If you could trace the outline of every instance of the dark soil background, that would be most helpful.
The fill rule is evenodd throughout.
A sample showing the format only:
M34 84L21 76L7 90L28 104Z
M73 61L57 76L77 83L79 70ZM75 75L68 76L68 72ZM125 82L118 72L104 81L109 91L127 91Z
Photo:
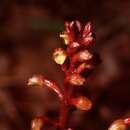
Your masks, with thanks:
M130 0L0 0L0 130L29 130L31 119L40 115L46 115L52 118L56 118L58 115L59 102L56 95L47 89L44 89L32 87L28 88L26 84L29 77L30 77L34 74L40 73L45 75L51 79L56 80L56 82L62 86L63 75L59 66L54 63L52 59L52 53L54 48L63 46L63 42L59 37L59 33L64 29L64 21L69 20L77 19L84 23L92 20L94 30L97 38L96 43L94 46L94 50L98 52L101 56L102 62L88 79L86 87L82 88L79 92L91 99L93 103L93 108L87 112L75 111L72 115L72 117L69 122L68 126L73 127L77 130L106 130L113 120L120 118L130 116ZM55 129L51 127L46 129L53 130Z

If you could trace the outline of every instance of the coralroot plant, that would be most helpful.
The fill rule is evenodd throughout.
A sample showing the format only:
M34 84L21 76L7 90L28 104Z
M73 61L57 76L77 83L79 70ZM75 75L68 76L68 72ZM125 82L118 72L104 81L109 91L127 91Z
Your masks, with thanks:
M75 20L75 21L65 23L65 31L59 36L63 39L66 46L66 49L60 48L56 48L54 51L53 55L53 59L56 63L60 65L62 70L64 73L64 79L63 83L64 87L62 88L57 85L56 82L49 79L42 75L35 75L31 78L29 79L28 84L30 86L48 87L49 88L54 92L56 93L59 99L61 104L59 109L59 115L58 119L54 120L50 119L49 118L44 116L38 117L32 120L31 129L32 130L39 130L46 125L52 125L58 129L59 130L73 130L73 128L68 128L68 125L67 127L69 116L71 111L76 109L72 109L70 108L75 108L83 111L87 111L91 109L92 105L92 102L87 97L81 96L83 95L77 97L75 93L76 91L74 90L81 89L79 88L85 86L87 78L95 68L100 62L100 59L98 55L91 52L90 53L90 49L93 44L95 40L94 34L92 31L92 26L90 22L89 21L86 25L82 25L79 21ZM126 126L130 123L130 118L126 118L128 119L121 119L116 121L110 126L109 130L126 130Z

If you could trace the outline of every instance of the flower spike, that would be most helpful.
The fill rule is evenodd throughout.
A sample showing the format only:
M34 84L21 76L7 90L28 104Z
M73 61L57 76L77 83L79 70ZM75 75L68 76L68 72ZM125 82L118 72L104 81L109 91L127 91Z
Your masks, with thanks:
M92 25L89 21L86 25L81 24L78 20L75 20L70 22L65 22L65 29L61 35L60 33L60 37L63 38L64 42L66 46L66 49L58 48L55 49L53 53L53 59L56 63L60 65L62 70L64 73L64 81L63 92L60 88L54 81L49 80L43 76L41 75L36 75L29 79L28 84L30 86L38 86L42 87L46 86L55 92L58 96L61 102L58 121L56 122L44 117L34 119L32 122L32 130L40 130L42 126L46 124L50 124L58 128L58 130L75 130L72 128L70 128L66 125L68 124L67 119L68 121L70 109L69 108L71 105L76 107L77 109L86 111L90 110L92 106L92 102L87 98L83 96L75 97L74 96L74 91L75 93L77 87L80 88L80 86L85 86L87 76L89 76L91 71L99 64L98 59L95 54L91 53L89 49L89 48L92 44L95 38L94 38L92 30ZM127 120L125 120L126 124L130 123L128 118ZM111 130L118 130L116 129L108 129ZM125 129L120 129L123 130Z

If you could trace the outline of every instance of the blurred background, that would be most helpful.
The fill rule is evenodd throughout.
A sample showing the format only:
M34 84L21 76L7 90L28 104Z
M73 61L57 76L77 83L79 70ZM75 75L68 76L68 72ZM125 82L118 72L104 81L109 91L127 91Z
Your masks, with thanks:
M96 43L94 46L95 51L101 55L102 62L88 79L87 86L78 91L91 99L93 103L93 107L89 112L74 111L70 120L69 119L68 127L72 127L78 130L106 130L113 120L124 117L130 116L130 0L53 0L0 0L0 130L29 130L31 119L36 116L45 115L55 119L58 115L59 101L55 94L45 88L44 89L32 87L28 88L26 84L29 77L30 77L34 74L43 74L54 80L62 87L63 74L59 66L54 63L52 59L52 53L55 47L63 47L63 41L59 38L59 34L64 30L64 21L76 19L84 23L91 21L97 38ZM54 130L54 128L50 127L45 130Z

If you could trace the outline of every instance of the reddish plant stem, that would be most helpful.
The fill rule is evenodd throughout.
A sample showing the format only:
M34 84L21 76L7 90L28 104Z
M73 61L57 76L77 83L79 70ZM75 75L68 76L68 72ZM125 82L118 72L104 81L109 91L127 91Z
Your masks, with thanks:
M72 93L72 89L73 91L72 86L70 86L65 80L64 82L64 99L62 103L61 102L60 113L60 130L67 130L67 125L68 121L67 123L69 116L69 101L71 97Z
M64 103L61 104L60 118L60 130L66 130L67 128L65 127L67 127L66 123L67 125L68 114L68 110L69 112L67 105Z
M61 126L60 124L60 130L67 130L67 123L69 116L68 118L69 110L69 101L72 95L73 91L73 87L69 84L68 83L66 79L67 79L68 73L67 75L67 70L64 72L66 72L65 76L64 85L64 91L62 92L64 92L63 96L64 94L64 99L62 101L60 109L60 122ZM74 68L75 67L71 64L68 70L70 72L72 72ZM71 57L69 60L71 61Z

